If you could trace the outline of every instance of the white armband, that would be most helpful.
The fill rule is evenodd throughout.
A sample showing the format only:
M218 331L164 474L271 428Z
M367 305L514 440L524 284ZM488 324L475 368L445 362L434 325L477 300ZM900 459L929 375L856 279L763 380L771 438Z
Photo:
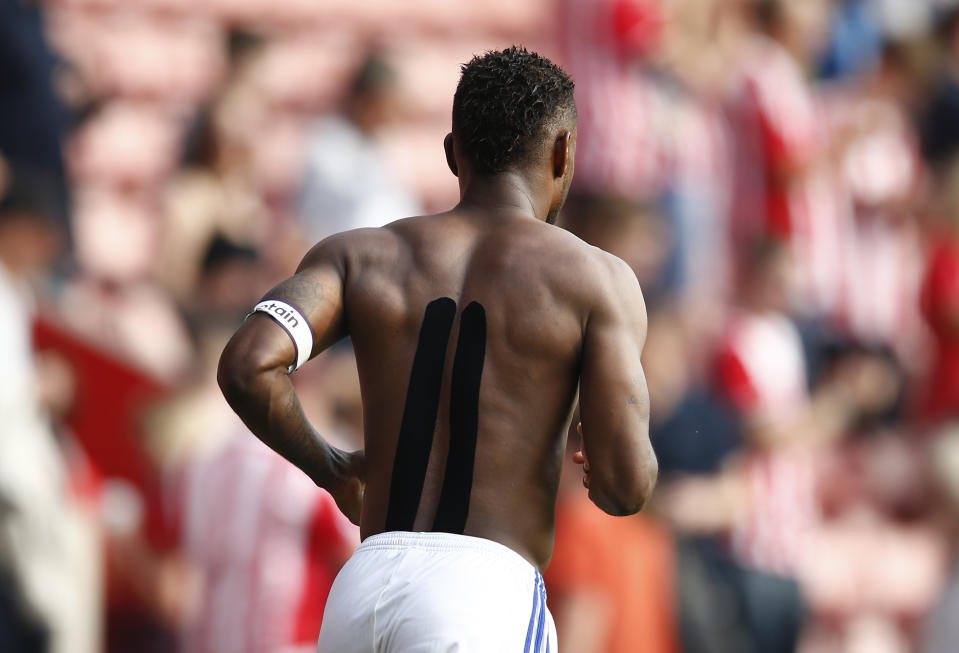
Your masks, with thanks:
M306 318L295 306L281 300L269 299L261 302L256 305L250 315L256 312L264 312L276 321L279 325L285 329L293 341L296 349L296 363L288 369L290 373L302 366L309 358L312 352L314 338L312 329Z

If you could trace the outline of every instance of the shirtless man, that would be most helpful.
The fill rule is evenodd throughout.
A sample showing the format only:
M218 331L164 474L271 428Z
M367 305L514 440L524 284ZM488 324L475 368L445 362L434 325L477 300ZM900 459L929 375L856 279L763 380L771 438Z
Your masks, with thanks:
M229 403L256 435L329 491L345 514L360 525L363 542L340 573L330 594L318 643L321 653L404 651L557 651L540 572L552 556L556 492L569 422L579 388L582 448L573 458L584 466L584 483L594 504L611 515L628 515L640 510L652 491L658 468L648 440L648 395L640 357L646 331L645 306L635 276L625 263L552 225L567 194L573 171L577 119L571 80L558 66L524 49L513 48L476 57L464 66L453 102L453 131L444 140L448 165L459 181L461 200L452 211L339 234L320 242L307 254L294 276L272 289L225 348L217 377ZM349 335L355 348L363 398L365 450L349 453L331 447L307 422L288 375L310 357Z

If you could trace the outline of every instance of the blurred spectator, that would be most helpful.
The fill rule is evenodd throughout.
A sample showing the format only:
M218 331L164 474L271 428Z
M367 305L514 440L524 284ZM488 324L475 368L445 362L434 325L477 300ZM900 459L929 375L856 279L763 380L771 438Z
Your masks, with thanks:
M186 328L175 307L160 289L144 280L91 278L73 279L65 288L61 300L61 308L68 326L88 339L110 349L117 356L162 382L172 383L189 370L191 352Z
M792 247L796 267L795 306L806 315L819 316L835 310L842 279L840 264L847 219L831 169L833 155L824 131L821 113L811 87L806 79L804 67L818 46L824 2L792 3L781 0L750 0L744 4L746 30L735 61L739 71L733 101L736 159L732 232L735 246L741 251L758 238L769 237L782 239Z
M953 7L943 11L936 28L941 57L935 75L934 86L920 117L920 129L923 153L927 160L934 165L948 164L959 149L959 126L954 116L959 115L959 7Z
M170 511L179 526L180 550L196 574L197 589L192 598L183 591L176 597L179 603L180 650L184 653L314 651L326 598L335 576L359 540L358 530L340 513L331 497L283 459L250 436L243 425L225 408L211 373L228 332L218 328L207 331L204 339L212 338L218 345L203 347L206 372L197 384L158 411L153 438L163 450L160 455L169 478ZM301 396L310 397L308 413L312 423L331 441L355 449L358 445L359 393L355 365L350 348L325 353L297 381Z
M164 382L171 382L186 370L190 353L185 328L166 292L152 281L151 272L158 254L161 230L155 184L168 175L176 144L169 117L154 107L124 102L107 102L90 115L71 136L68 147L70 171L76 183L73 209L76 267L56 294L58 317L68 330L112 352L117 357ZM170 266L179 267L179 260Z
M195 614L189 615L179 648L186 653L250 651L260 653L282 650L314 651L327 595L335 576L359 539L351 524L345 520L330 497L314 487L310 480L246 435L245 428L237 423L227 442L216 451L202 454L187 464L179 490L183 513L183 552L200 572L201 598Z
M827 79L848 76L861 73L869 68L878 56L882 38L876 4L870 0L835 0L832 9L832 22L828 47L822 55L819 66L821 75Z
M0 357L4 362L4 372L0 377L0 414L4 415L0 436L0 574L13 585L4 584L0 633L0 642L5 650L38 650L58 652L94 653L99 650L101 603L95 533L89 517L72 492L69 461L55 436L48 408L41 403L51 379L42 377L33 355L30 324L35 301L30 284L49 271L63 247L64 237L52 199L51 182L13 167L7 188L0 192ZM22 649L1 638L32 630L33 649Z
M667 273L667 287L690 309L696 312L705 333L714 336L724 317L723 312L731 291L732 275L729 226L729 215L733 174L731 167L731 147L728 124L717 99L690 87L678 86L664 108L664 123L661 130L671 137L663 144L666 163L670 171L668 180L664 184L662 200L663 211L672 232L672 245Z
M340 114L323 117L312 126L308 139L306 167L301 192L298 214L310 237L319 240L338 232L361 227L377 227L397 219L418 214L420 210L419 202L397 183L377 148L376 137L379 130L395 121L400 110L396 74L382 54L370 54L356 72L343 100Z
M57 60L47 43L43 28L43 16L39 4L14 0L0 0L0 153L23 168L46 177L53 215L64 227L69 228L67 220L68 196L62 146L67 134L69 118L54 90Z
M559 5L559 31L564 64L576 83L576 100L578 112L577 167L574 187L588 193L610 194L635 201L655 199L662 189L661 150L658 140L663 134L656 123L658 94L657 86L643 73L639 63L654 50L662 35L663 17L661 4L656 0L563 0Z
M649 385L657 390L651 394L650 437L659 462L660 478L667 479L676 474L706 474L719 472L729 455L742 447L740 425L735 414L701 378L699 367L693 357L696 349L677 309L662 307L650 313L646 348L643 354L643 365Z
M187 467L205 461L214 465L226 428L239 430L231 413L222 411L223 405L212 381L216 362L226 339L266 287L258 253L250 247L240 246L218 233L209 244L203 257L200 276L181 306L194 338L189 373L182 377L176 396L163 398L148 414L146 448L165 485L159 506L147 502L132 488L127 488L124 502L111 504L108 550L111 576L109 650L163 653L181 650L182 631L196 628L201 612L207 609L204 571L181 540L184 508L206 499L194 496L184 500L181 475ZM139 518L116 521L124 511L121 504L135 504Z
M780 242L767 241L753 244L742 273L741 298L718 348L717 373L717 390L731 403L746 422L757 442L769 445L789 441L795 434L787 425L789 417L804 409L807 396L808 381L800 334L788 316L794 267L789 248ZM777 426L779 430L771 434L768 429ZM811 436L804 428L805 437Z
M680 535L676 559L681 635L684 652L689 653L761 653L767 651L796 651L804 623L804 610L800 593L795 583L787 579L746 567L733 560L710 540Z
M848 238L842 253L844 277L837 318L846 333L860 342L885 345L895 348L903 361L914 367L921 342L921 322L917 313L922 253L917 222L917 201L922 188L923 174L917 139L907 113L907 100L915 91L904 44L886 43L876 66L856 89L846 89L845 98L834 103L831 114L839 116L836 139L843 139L838 166L840 177L853 209Z
M925 516L929 503L927 471L911 441L887 425L871 424L822 458L827 465L820 482L821 501L826 513L824 521L808 538L798 574L811 614L804 650L866 650L878 653L914 650L909 642L915 641L916 626L941 589L947 554L942 537Z
M555 553L545 576L550 610L554 616L561 649L583 653L632 653L640 642L644 653L679 653L675 591L676 562L672 535L654 519L644 515L625 518L610 517L597 510L583 492L579 468L569 463L563 471L556 520ZM571 445L577 440L570 437Z
M732 199L733 153L732 133L723 103L728 90L729 63L728 48L722 43L723 14L729 10L724 0L676 0L660 4L666 15L662 46L645 64L647 75L659 89L660 101L655 104L657 138L661 148L659 163L665 173L657 201L671 232L672 239L667 274L667 286L685 311L695 314L694 322L701 333L696 338L714 338L722 323L732 287L730 227L730 204Z
M837 363L833 372L817 381L810 395L799 332L786 315L791 264L787 249L777 243L759 244L750 256L741 310L734 316L717 359L718 388L730 401L741 417L750 446L740 464L747 509L732 526L731 545L741 560L762 569L788 576L794 575L802 552L803 538L820 521L817 493L818 451L844 434L861 412L888 405L898 394L898 384L889 378L885 369L868 360L854 359Z
M945 218L941 226L932 234L931 250L923 282L922 293L922 312L932 332L935 343L935 354L927 382L923 413L927 420L939 422L959 414L959 163L955 163L948 171L943 184Z
M186 302L186 312L195 325L205 321L228 320L233 323L244 317L259 298L266 283L257 251L251 247L237 244L218 233L209 244L201 263L201 273L191 298Z
M234 243L248 246L259 242L265 233L270 215L257 182L254 154L262 122L266 119L267 105L255 88L253 79L258 61L264 56L266 42L256 39L250 41L239 39L245 46L238 48L231 74L209 107L200 113L191 133L184 167L171 180L164 195L164 221L154 268L155 277L178 299L186 300L200 276L205 249L218 232Z

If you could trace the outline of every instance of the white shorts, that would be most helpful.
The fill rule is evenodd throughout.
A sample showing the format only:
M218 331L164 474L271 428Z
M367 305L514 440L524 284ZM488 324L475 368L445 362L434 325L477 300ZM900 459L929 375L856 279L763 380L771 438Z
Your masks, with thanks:
M318 653L557 653L554 622L546 606L546 593L541 574L526 560L506 546L481 538L443 533L388 532L366 538L339 573L328 598L318 643Z

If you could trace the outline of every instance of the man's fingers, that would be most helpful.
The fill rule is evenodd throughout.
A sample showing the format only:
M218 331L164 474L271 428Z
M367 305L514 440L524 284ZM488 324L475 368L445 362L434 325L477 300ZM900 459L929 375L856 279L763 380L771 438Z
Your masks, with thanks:
M585 447L583 441L583 432L582 421L577 424L577 432L579 433L581 440L581 449L574 456L574 462L584 465L584 471L589 472L589 464L585 452ZM576 459L578 455L579 459Z
M584 449L581 449L573 454L572 459L574 463L583 465L583 469L584 473L582 479L583 486L587 489L590 487L590 473L589 464ZM582 444L583 432L582 423L578 421L576 429L581 439Z
M590 469L589 463L583 451L578 451L573 454L572 459L574 463L583 465L584 472L589 475Z

